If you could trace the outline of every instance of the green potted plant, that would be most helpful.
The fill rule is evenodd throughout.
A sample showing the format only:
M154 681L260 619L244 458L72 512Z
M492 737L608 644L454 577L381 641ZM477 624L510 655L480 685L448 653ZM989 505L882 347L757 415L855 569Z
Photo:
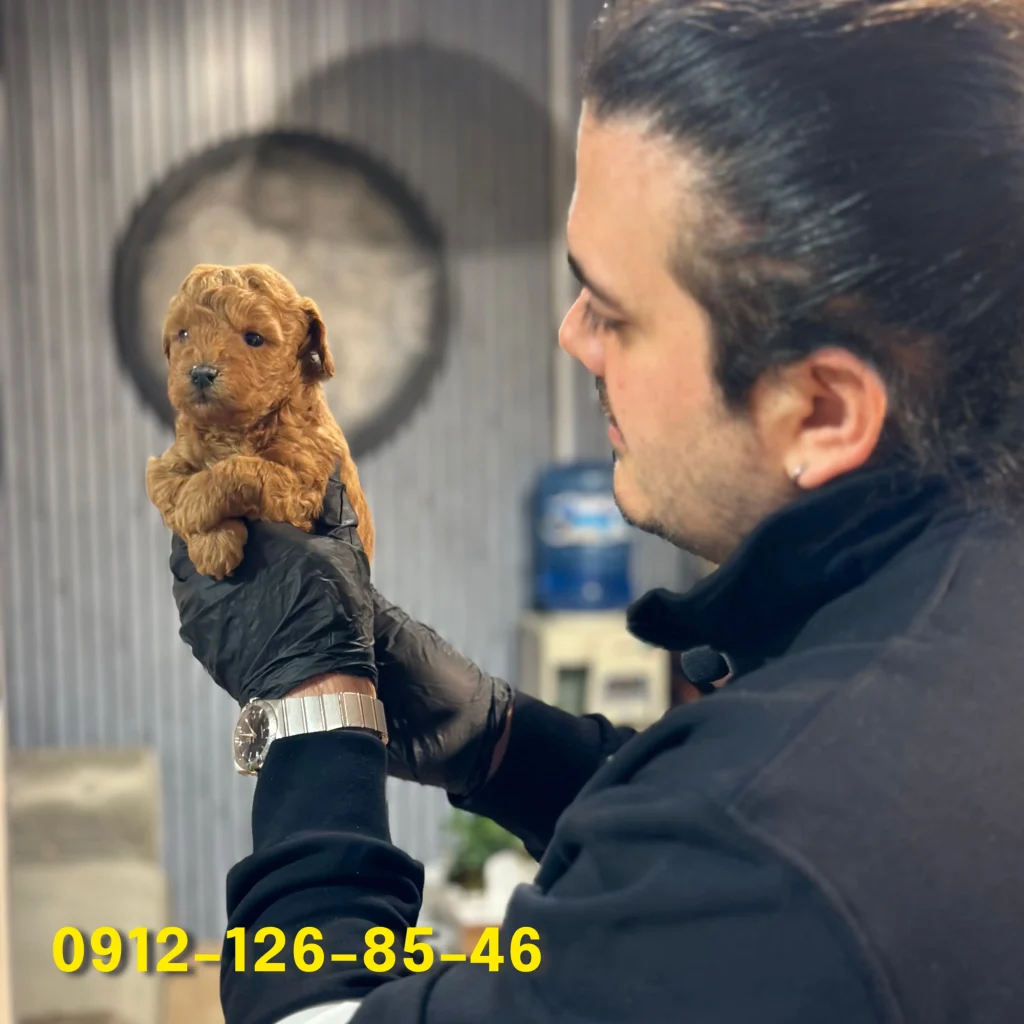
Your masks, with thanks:
M512 850L526 855L525 848L519 839L489 819L456 808L447 824L446 830L453 840L452 857L447 876L448 881L467 890L482 890L484 886L483 868L489 857L502 850Z

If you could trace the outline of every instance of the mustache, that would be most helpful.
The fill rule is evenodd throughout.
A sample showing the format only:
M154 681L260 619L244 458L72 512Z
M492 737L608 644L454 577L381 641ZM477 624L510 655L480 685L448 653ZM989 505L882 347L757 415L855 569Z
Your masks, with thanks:
M603 378L595 378L595 386L598 396L599 405L607 419L614 425L617 426L614 415L611 410L608 398L606 385Z

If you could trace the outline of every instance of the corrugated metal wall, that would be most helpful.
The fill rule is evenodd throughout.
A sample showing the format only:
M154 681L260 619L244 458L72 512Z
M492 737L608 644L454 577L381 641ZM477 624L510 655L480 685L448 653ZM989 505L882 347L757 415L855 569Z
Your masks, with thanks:
M153 745L160 752L165 788L165 850L180 924L210 937L223 929L223 878L230 865L247 851L251 783L233 774L228 743L237 708L208 681L178 637L167 569L168 535L145 497L144 462L170 444L171 436L142 404L115 354L109 303L112 250L134 207L173 164L226 136L270 125L313 126L360 142L398 169L447 232L454 307L448 363L430 396L396 438L359 464L380 538L374 572L380 588L495 673L512 672L513 623L526 595L526 528L520 499L549 452L551 312L548 307L548 143L545 124L547 2L535 0L0 0L9 110L4 242L11 283L0 356L3 416L4 549L12 745ZM394 840L420 858L432 856L447 803L438 793L393 784ZM665 576L665 551L645 563Z

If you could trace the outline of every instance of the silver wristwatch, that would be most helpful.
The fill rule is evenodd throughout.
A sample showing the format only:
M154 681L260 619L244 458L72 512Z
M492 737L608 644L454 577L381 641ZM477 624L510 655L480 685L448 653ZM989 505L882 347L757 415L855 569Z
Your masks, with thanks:
M378 699L362 693L345 692L310 696L288 697L268 700L254 699L243 707L236 724L233 737L234 763L239 774L257 775L263 766L269 746L275 739L307 733L347 728L367 729L377 733L385 745L388 739L383 706Z

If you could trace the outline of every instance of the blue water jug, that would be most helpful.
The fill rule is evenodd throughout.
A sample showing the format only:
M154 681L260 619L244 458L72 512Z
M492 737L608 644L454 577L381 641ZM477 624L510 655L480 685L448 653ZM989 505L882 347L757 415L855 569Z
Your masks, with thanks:
M582 462L555 466L541 473L536 486L533 505L534 607L546 610L599 610L625 607L632 599L631 570L631 531L615 504L613 489L613 465L603 462Z

